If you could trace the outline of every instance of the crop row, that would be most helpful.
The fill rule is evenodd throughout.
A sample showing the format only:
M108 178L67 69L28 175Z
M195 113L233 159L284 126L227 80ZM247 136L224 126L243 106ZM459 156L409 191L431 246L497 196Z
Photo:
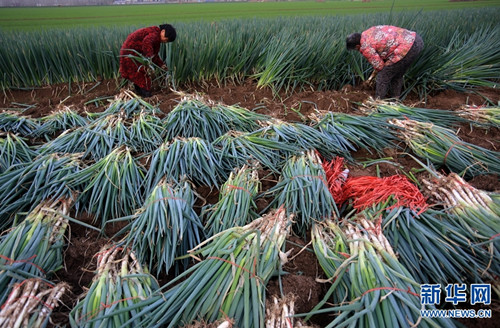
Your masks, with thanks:
M461 89L480 85L495 86L500 75L500 25L497 19L500 9L494 8L478 9L323 17L306 17L266 19L245 19L211 22L175 23L179 38L174 43L162 46L160 53L170 69L169 74L158 74L158 83L163 86L170 82L174 87L182 83L215 80L220 82L239 81L250 78L256 80L259 86L270 86L276 89L292 90L298 87L311 86L320 89L339 89L347 83L355 84L365 79L371 72L371 68L360 54L347 52L345 45L345 35L379 24L399 25L418 32L424 39L425 47L420 57L407 74L405 92L417 91L422 97L431 91L447 87ZM23 88L58 83L92 81L103 79L116 79L119 85L118 68L119 50L128 33L139 27L96 27L64 30L54 29L29 32L1 31L2 47L0 51L0 84L2 88Z

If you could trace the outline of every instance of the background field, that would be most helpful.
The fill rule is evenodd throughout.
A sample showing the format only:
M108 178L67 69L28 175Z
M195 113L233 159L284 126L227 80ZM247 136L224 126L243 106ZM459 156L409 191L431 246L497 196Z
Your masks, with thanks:
M0 8L0 29L13 30L35 30L47 28L64 28L80 26L143 26L157 24L164 22L186 22L202 20L211 21L217 21L226 19L241 18L318 15L323 16L380 13L394 11L459 9L484 7L500 5L500 0L459 1L453 2L446 0L376 0L371 2L351 1L333 1L317 2L313 1L279 2L220 3L164 4L159 5L97 6L75 7L12 8Z

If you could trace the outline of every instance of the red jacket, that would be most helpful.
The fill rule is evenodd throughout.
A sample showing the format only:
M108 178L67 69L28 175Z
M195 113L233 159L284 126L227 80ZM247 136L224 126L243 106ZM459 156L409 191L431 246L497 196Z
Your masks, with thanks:
M376 71L380 71L385 67L393 64L404 58L414 43L416 32L393 26L385 25L380 25L369 28L369 29L361 33L360 47L360 51L365 58L370 62Z
M142 28L130 34L124 42L120 51L120 73L123 77L132 81L140 80L144 79L144 69L139 70L140 64L130 58L126 57L127 55L138 56L138 52L144 56L151 58L154 63L159 66L163 66L164 63L158 54L160 49L161 42L160 33L160 28L157 26Z

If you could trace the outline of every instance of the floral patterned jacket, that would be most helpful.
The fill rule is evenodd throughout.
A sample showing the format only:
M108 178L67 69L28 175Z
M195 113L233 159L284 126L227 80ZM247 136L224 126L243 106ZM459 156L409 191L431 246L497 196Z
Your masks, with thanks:
M416 32L393 26L385 25L377 25L379 26L374 26L361 33L360 48L361 53L370 63L376 71L380 71L386 66L392 65L402 59L408 52L414 43Z

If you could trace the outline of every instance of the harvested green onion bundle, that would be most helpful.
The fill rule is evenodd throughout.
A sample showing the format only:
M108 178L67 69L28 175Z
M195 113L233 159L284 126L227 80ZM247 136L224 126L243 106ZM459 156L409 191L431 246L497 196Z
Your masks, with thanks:
M348 276L344 275L347 269L348 262L346 261L350 256L343 232L338 225L338 217L332 217L320 222L313 223L311 231L311 239L314 252L322 269L328 278L325 282L330 282L333 284L328 293L325 297L325 301L331 298L334 304L339 304L346 301L347 293L350 287L350 282ZM316 306L315 309L320 307L324 302Z
M208 104L198 99L192 98L184 98L167 116L164 121L164 126L167 132L167 139L170 140L179 137L189 138L194 137L200 138L211 142L231 129L228 122L220 111L213 110Z
M39 150L42 153L82 153L82 159L100 160L111 153L116 148L123 145L127 145L130 141L130 132L126 126L124 118L118 115L108 115L85 126L70 130L65 131L55 139L41 146Z
M57 132L84 126L88 124L89 120L81 116L74 110L68 107L64 107L63 109L55 111L49 115L43 117L39 119L39 126L37 130L35 130L33 134L36 136L46 136L48 137L53 135Z
M37 154L26 142L24 138L17 136L11 132L5 134L5 137L0 137L0 175L12 166L17 164L30 162Z
M89 289L82 300L80 299L71 312L69 317L71 326L84 328L99 327L124 327L125 322L129 321L130 319L140 321L141 302L151 296L159 287L153 276L148 273L130 250L119 247L106 245L97 255L97 266L96 273Z
M462 117L475 124L481 126L487 126L485 127L491 126L496 127L500 126L500 106L492 107L465 106L457 113Z
M429 122L444 127L452 127L457 126L461 123L466 123L468 120L458 115L456 111L450 110L436 109L412 107L409 107L399 103L393 103L385 101L374 101L362 104L367 107L362 110L368 113L370 117L375 117L385 119L409 119L424 122Z
M226 171L230 172L236 167L240 167L254 161L259 162L262 167L269 169L278 174L289 153L295 153L300 152L298 148L284 142L271 140L257 136L251 133L245 133L231 130L215 140L212 144L219 153L221 158L222 165Z
M487 275L496 276L500 275L500 219L500 194L486 192L475 188L468 183L455 173L451 173L447 176L436 174L437 178L432 181L423 181L430 195L444 207L446 212L450 214L448 220L454 225L455 235L464 235L467 239L468 243L463 243L462 247L470 249L471 255L474 255L477 260L483 260L486 264L480 269L482 275Z
M161 119L155 116L142 112L135 116L128 127L130 140L126 143L137 152L141 152L150 153L157 149L163 142L166 132Z
M128 92L123 92L116 97L110 104L107 109L101 112L91 113L87 113L87 117L92 120L97 120L102 118L106 116L119 116L125 119L130 119L139 114L142 113L153 115L162 113L160 109L150 104L139 97L134 96Z
M80 161L73 155L67 155L49 154L47 155L40 155L30 162L15 165L0 175L0 226L2 229L10 225L14 215L21 211L30 211L40 202L47 199L52 199L56 200L62 197L71 199L75 198L74 191L70 185L65 179L70 175L75 174L80 171Z
M454 327L455 325L450 319L422 318L420 299L417 293L419 285L401 263L397 260L391 247L387 240L372 222L361 215L357 215L354 219L355 223L344 222L339 226L332 220L326 220L313 228L313 243L315 251L323 266L327 268L326 273L332 284L323 301L317 305L308 315L327 312L337 312L337 317L326 327L406 327L416 325L420 327ZM334 293L334 307L318 310ZM336 254L333 258L329 258L331 254Z
M363 211L364 216L375 221L382 219L382 230L399 256L399 260L411 273L417 282L424 283L436 283L445 285L452 281L479 283L485 283L491 278L483 273L489 267L489 257L479 256L471 246L467 231L457 228L455 223L441 211L428 209L418 214L406 207L398 207L388 210L388 204L374 204L372 207ZM387 202L393 202L392 198Z
M95 220L100 219L102 228L106 225L107 220L124 216L131 215L138 206L143 201L143 190L140 188L143 182L144 174L142 167L138 165L127 147L119 147L114 150L108 155L97 162L75 173L70 175L66 178L69 184L76 189L82 190L77 200L77 204L86 208L88 212L95 215Z
M33 134L39 127L38 123L33 119L29 117L23 116L18 115L18 113L5 111L0 113L0 131L6 132L10 132L18 135L25 136L29 136Z
M28 278L37 277L48 278L63 266L63 256L64 236L68 223L67 216L71 204L69 200L41 202L20 224L14 227L0 238L0 304L4 303L16 283Z
M283 168L280 178L277 184L264 193L264 195L270 194L275 196L269 205L270 208L276 205L284 205L288 214L294 214L297 219L294 225L294 230L300 234L305 235L306 231L310 228L313 221L320 221L326 218L331 217L338 212L335 202L329 190L326 175L322 166L322 162L318 155L315 151L311 150L296 156L292 156L287 162Z
M219 111L226 121L230 129L243 132L251 132L260 128L261 127L260 122L265 122L271 120L271 117L248 110L239 106L235 105L216 104L213 108L214 111Z
M387 123L385 119L369 116L360 116L328 112L315 119L316 123L313 127L319 131L323 145L317 148L324 157L334 154L349 159L351 158L350 152L362 148L370 152L382 153L384 148L389 147L397 148L395 142L396 138L391 131L392 124Z
M291 293L279 298L273 295L272 300L266 301L266 311L265 328L314 328L305 324L299 319L293 317L295 313L295 302L296 296Z
M211 236L229 228L236 226L242 226L247 224L258 215L254 212L256 205L254 199L259 191L260 181L255 167L244 166L241 168L230 173L229 179L223 185L220 190L219 197L219 201L215 204L209 207L204 208L205 228L207 235Z
M227 178L227 174L221 166L219 156L211 144L200 138L175 138L172 142L164 143L154 152L150 156L150 165L145 180L145 185L147 190L151 190L162 178L179 182L187 178L194 183L209 186L218 186L220 182Z
M171 184L161 180L146 200L143 206L133 215L132 221L118 233L128 232L124 239L125 244L133 250L141 263L147 263L150 270L156 270L157 273L168 272L173 265L176 257L186 255L188 251L200 243L203 238L203 227L200 219L193 209L195 199L189 183ZM185 259L184 267L188 265Z
M428 159L435 164L448 167L451 171L468 177L472 177L483 174L500 174L500 153L486 149L482 147L462 141L452 130L430 123L420 122L413 120L390 120L394 125L401 128L397 130L399 136L406 144L417 156Z
M22 327L39 328L48 327L51 313L59 304L64 293L69 289L69 285L63 282L53 285L38 278L30 278L14 285L12 291L7 300L2 306L0 313L0 326L5 327L18 328Z
M273 274L279 267L281 250L289 231L291 217L287 217L284 208L272 211L242 227L234 227L223 231L207 240L192 251L191 257L201 260L162 288L170 288L163 293L159 292L138 304L142 311L127 323L145 327L176 327L198 320L210 323L225 318L234 319L236 327L264 327L265 309L265 295L266 285Z
M292 145L301 151L305 151L309 149L321 149L324 143L325 136L321 134L318 130L308 125L300 123L291 123L275 119L274 120L267 122L262 128L251 133L250 135L262 137L270 140Z

